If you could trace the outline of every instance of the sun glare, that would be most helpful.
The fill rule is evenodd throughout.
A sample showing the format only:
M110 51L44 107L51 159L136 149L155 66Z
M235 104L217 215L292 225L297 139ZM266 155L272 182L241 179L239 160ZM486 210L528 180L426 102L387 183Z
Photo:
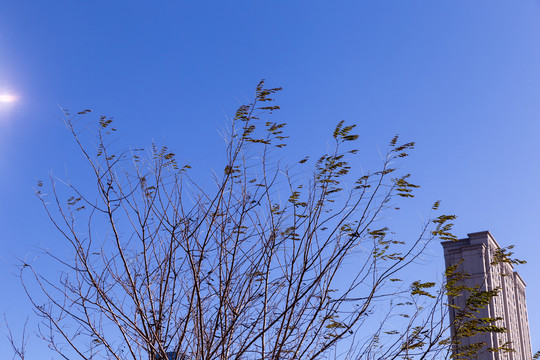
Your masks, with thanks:
M18 98L14 95L7 93L2 93L4 94L0 94L0 103L12 103L16 101L17 99Z
M12 119L11 112L14 108L19 98L11 92L5 91L0 90L0 125L4 131L4 126L10 124Z

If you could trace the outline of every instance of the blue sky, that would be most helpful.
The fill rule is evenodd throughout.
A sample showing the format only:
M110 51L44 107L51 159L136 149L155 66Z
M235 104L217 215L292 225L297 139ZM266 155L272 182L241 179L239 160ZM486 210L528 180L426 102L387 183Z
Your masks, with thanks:
M0 103L0 269L5 296L0 299L0 312L20 320L30 311L13 272L15 257L23 257L58 240L32 191L36 178L46 178L50 171L77 175L80 160L62 122L60 107L76 110L88 109L114 117L121 132L121 142L133 146L147 145L153 140L167 144L203 179L218 164L224 145L218 133L238 105L250 97L257 82L264 77L270 86L281 86L279 120L287 122L292 141L288 151L300 154L324 151L331 130L340 119L358 124L366 155L359 167L376 167L377 147L383 148L395 133L418 146L404 167L422 187L413 205L410 228L417 231L432 202L440 198L445 212L458 214L457 235L489 229L501 245L516 244L516 255L530 262L519 269L526 282L533 348L540 349L540 282L537 276L540 245L537 227L540 213L540 147L540 2L535 0L419 1L215 1L51 1L5 0L0 3L0 96L11 94L17 101ZM434 273L442 271L442 249L434 248L428 265ZM5 353L8 345L0 339L0 353Z

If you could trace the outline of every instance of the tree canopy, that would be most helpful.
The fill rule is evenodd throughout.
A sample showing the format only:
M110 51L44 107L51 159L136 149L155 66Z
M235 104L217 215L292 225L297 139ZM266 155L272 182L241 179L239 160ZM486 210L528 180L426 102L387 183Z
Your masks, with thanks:
M253 101L238 109L226 133L226 161L222 169L213 174L214 189L204 188L190 176L190 165L182 163L169 148L153 144L149 149L116 149L114 145L115 128L111 118L98 116L97 147L81 140L80 120L94 115L90 110L64 114L66 125L91 170L93 190L51 177L49 182L37 182L37 195L72 256L66 259L48 251L49 259L63 270L57 278L44 274L36 263L22 263L20 277L36 312L42 319L38 334L64 359L315 359L332 357L347 359L418 359L467 358L483 350L481 345L460 349L460 339L480 333L505 331L498 319L476 319L477 310L487 305L498 291L462 287L460 280L467 276L453 268L447 270L448 281L442 285L425 278L406 285L402 277L433 241L457 239L452 232L453 215L438 214L439 201L431 206L432 215L414 239L399 237L384 221L383 213L399 211L401 203L412 197L418 186L398 166L414 147L414 142L400 143L398 136L391 138L378 170L359 174L350 161L358 157L356 126L339 121L332 134L333 147L323 155L301 157L297 163L283 164L280 155L287 147L285 124L271 121L271 114L280 109L273 99L281 88L266 88L263 80L257 85ZM461 311L455 333L449 330L447 296L466 296L470 298L470 307ZM490 351L510 351L504 347Z

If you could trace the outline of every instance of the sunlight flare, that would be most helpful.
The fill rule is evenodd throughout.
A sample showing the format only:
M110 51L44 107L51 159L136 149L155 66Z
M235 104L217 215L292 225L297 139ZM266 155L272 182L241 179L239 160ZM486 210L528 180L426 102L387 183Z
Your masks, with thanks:
M2 93L4 94L0 94L0 103L12 103L16 101L17 99L17 97L15 95L7 93Z

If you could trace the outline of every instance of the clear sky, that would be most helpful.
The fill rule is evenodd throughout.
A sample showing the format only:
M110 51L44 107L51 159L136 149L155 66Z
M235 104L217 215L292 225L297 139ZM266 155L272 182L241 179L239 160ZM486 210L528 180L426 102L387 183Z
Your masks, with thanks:
M527 291L533 350L540 349L540 286L539 275L540 225L540 4L539 0L345 1L72 1L2 0L0 4L0 274L3 283L0 310L12 320L24 320L30 309L14 276L15 257L24 257L59 240L33 193L36 178L46 178L51 170L56 174L77 173L79 158L62 123L59 106L75 110L89 109L115 117L123 142L132 146L146 145L154 139L164 142L192 166L199 177L209 173L224 146L218 132L239 104L249 98L257 82L264 77L270 86L281 86L279 119L287 122L293 140L289 151L316 152L323 150L333 127L340 119L358 124L364 147L370 153L362 166L370 167L378 146L383 148L395 133L418 146L404 166L422 186L415 204L418 214L426 214L432 202L440 198L445 212L457 214L456 233L462 238L469 232L490 230L501 245L516 244L516 254L530 262L519 269L528 286ZM442 248L436 247L427 266L432 273L442 272ZM422 216L414 214L409 227L419 229ZM0 354L8 354L8 344L0 339Z

